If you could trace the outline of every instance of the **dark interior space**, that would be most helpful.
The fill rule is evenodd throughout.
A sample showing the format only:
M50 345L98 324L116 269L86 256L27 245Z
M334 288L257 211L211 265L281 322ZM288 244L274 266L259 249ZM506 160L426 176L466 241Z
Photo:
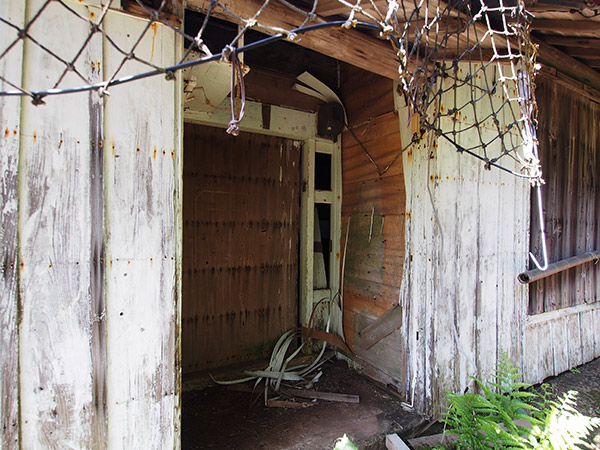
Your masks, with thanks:
M321 367L323 374L312 390L318 392L333 392L359 397L359 403L336 402L322 400L296 399L298 407L292 408L264 406L262 385L253 394L252 383L228 387L212 385L203 389L184 392L182 423L182 449L187 450L213 449L264 450L304 449L319 450L333 448L336 440L346 434L360 449L378 449L385 448L383 441L387 433L400 433L404 436L410 435L424 422L420 416L404 411L401 399L389 390L376 384L348 367L345 361L332 360Z

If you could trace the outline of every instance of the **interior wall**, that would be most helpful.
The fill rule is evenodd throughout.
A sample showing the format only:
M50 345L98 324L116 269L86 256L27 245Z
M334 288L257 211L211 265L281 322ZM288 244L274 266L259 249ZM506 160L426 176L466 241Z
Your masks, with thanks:
M184 165L183 294L182 329L183 373L197 371L267 357L276 339L284 332L298 325L298 306L300 167L300 150L291 140L241 131L240 136L230 136L221 128L213 128L187 123L184 135L185 157Z
M393 81L342 63L340 73L342 99L347 111L349 125L356 136L347 131L342 135L342 169L343 191L342 214L342 249L346 246L344 280L344 331L348 343L362 361L368 363L367 372L404 391L407 356L398 331L388 333L375 342L362 342L359 332L383 316L398 305L405 255L405 184L403 163L400 154L402 150L399 121L394 106ZM391 322L395 324L392 331L401 325L402 317L394 312ZM371 156L377 167L371 161L357 138Z

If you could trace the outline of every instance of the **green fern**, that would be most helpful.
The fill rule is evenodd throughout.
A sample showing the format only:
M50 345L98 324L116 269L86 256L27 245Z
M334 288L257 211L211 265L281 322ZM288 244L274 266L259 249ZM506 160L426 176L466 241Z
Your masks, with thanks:
M459 435L458 449L478 450L501 449L519 449L552 450L572 449L584 443L583 439L596 427L600 427L600 419L592 418L579 414L575 409L575 392L570 392L557 401L549 385L542 385L540 392L532 392L530 385L518 381L522 375L506 355L501 353L493 382L483 382L476 378L472 378L480 389L482 394L447 394L450 405L443 420L447 426L446 432ZM532 427L524 427L518 424L517 420L524 420L530 423Z

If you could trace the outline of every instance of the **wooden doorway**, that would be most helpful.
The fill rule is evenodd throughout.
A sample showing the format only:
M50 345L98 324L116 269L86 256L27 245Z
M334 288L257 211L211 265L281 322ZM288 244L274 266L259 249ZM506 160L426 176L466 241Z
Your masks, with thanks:
M287 139L251 133L242 133L237 137L230 136L222 129L186 123L184 134L183 242L182 363L184 374L264 357L274 341L285 331L298 325L298 251L300 208L300 144Z

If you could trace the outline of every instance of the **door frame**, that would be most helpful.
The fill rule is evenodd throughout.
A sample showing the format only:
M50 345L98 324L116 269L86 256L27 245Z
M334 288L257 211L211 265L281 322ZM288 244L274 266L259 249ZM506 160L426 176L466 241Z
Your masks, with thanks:
M336 142L317 136L317 114L250 101L246 101L244 118L239 125L241 131L275 136L294 140L301 151L301 188L299 252L300 261L299 280L299 318L301 326L308 326L314 306L324 298L331 300L340 290L340 260L342 187L341 154L341 135ZM314 207L316 203L331 204L330 234L332 243L329 261L329 289L313 290L314 238ZM184 109L184 122L226 129L231 118L227 98L219 108L209 112ZM318 191L314 189L315 177L315 153L331 154L331 191Z

